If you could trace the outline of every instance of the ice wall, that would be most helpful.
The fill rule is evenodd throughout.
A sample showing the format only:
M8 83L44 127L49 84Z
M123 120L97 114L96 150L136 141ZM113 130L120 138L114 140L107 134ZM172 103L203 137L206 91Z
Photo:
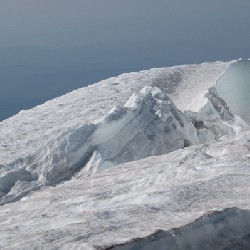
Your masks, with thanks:
M239 60L239 61L232 63L223 75L217 82L216 88L219 95L222 99L224 99L232 112L239 115L249 124L250 124L250 60Z

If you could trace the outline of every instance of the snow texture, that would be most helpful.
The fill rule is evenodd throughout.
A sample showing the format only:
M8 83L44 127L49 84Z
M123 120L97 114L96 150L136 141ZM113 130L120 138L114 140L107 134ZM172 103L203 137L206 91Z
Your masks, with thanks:
M213 211L220 211L226 208L235 207L249 210L250 198L250 177L249 170L250 148L250 131L241 131L236 137L227 136L214 143L207 145L197 145L163 155L148 158L123 164L118 167L110 168L87 178L76 177L55 187L49 187L24 198L20 201L2 206L0 211L0 249L35 249L39 248L52 249L74 249L78 248L90 249L96 246L103 247L126 242L134 238L145 237L159 229L166 230L180 227L192 222L203 215Z
M0 248L26 249L44 247L48 249L60 248L71 249L78 247L86 249L98 246L103 247L125 242L137 237L144 237L159 229L167 230L187 224L210 211L221 210L231 207L248 208L248 188L249 147L250 136L247 124L238 116L232 113L226 102L217 94L216 83L228 68L237 61L178 66L124 74L78 90L16 115L0 123L0 211L1 231L0 236Z
M207 101L204 95L210 87L215 85L216 81L223 73L232 62L217 62L213 63L207 63L200 65L192 65L178 66L170 68L154 69L134 73L124 74L75 91L47 102L30 110L22 111L18 114L0 123L0 155L1 163L9 163L21 156L25 156L37 150L43 145L53 138L71 129L77 128L86 124L94 123L98 120L103 119L108 113L112 109L116 106L123 106L132 95L139 92L142 88L147 86L158 87L165 93L170 93L168 95L178 108L183 111L185 110L198 111Z

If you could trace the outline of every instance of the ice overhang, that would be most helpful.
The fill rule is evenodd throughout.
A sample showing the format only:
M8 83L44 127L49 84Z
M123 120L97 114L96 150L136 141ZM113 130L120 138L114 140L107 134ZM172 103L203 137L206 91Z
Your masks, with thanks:
M218 80L216 86L217 91L220 97L225 100L228 106L233 113L238 115L242 117L250 125L250 60L243 60L241 59L230 64L230 65L224 73Z

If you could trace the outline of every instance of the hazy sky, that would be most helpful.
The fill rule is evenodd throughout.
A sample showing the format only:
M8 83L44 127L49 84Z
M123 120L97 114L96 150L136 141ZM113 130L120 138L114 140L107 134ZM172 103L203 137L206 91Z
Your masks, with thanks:
M208 43L218 47L234 48L237 47L249 47L250 39L249 24L250 26L250 0L244 0L126 0L9 0L0 0L0 45L35 45L68 46L88 44L117 43L138 42L177 41L182 42L185 47L185 41L191 42Z
M136 71L153 67L161 67L189 63L199 63L207 61L226 60L250 57L250 0L0 0L0 121L18 112L23 109L27 109L77 88L126 72Z

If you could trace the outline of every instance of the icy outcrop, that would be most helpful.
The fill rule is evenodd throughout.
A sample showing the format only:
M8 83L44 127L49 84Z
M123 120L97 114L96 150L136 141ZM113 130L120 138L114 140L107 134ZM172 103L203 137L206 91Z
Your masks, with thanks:
M233 113L237 114L243 118L250 125L250 60L239 60L236 62L232 63L223 75L217 80L216 88L218 92L220 97L224 99L230 108Z
M100 123L84 125L76 129L71 129L50 141L44 145L35 153L23 158L18 159L4 167L12 171L3 173L0 182L5 187L5 182L9 183L7 188L0 188L2 195L1 205L21 198L35 187L39 188L45 185L54 185L62 181L70 179L77 172L81 170L80 174L89 175L97 171L102 170L108 167L131 161L137 160L154 155L159 155L199 143L197 132L191 121L180 111L176 107L167 95L157 88L146 87L138 94L134 94L127 102L124 107L115 107ZM36 176L36 179L30 177L28 181L20 176L20 171ZM21 181L30 182L30 185L24 185L24 190L20 187L16 188L16 181Z
M85 124L93 124L102 119L116 106L123 107L127 101L135 92L137 94L146 86L158 87L163 92L168 95L180 111L189 110L198 112L207 101L205 94L210 87L215 85L218 79L232 62L215 62L213 63L206 63L199 65L191 65L177 66L168 68L152 69L134 73L123 74L77 90L49 101L30 110L22 111L18 114L0 123L0 164L8 164L18 158L28 155L37 151L50 140L57 137L71 129L73 130L83 126Z
M98 127L94 137L95 149L101 156L103 163L100 168L106 168L106 166L115 165L144 158L153 155L159 155L179 149L189 145L193 145L199 142L197 135L196 130L190 120L180 111L176 107L167 95L157 88L146 87L138 94L134 94L128 101L123 108L119 107L113 109L110 113Z
M199 138L199 143L204 143L213 142L217 140L221 137L225 135L235 135L239 128L243 128L247 126L244 121L239 118L238 122L236 122L237 118L230 110L225 101L221 98L219 96L215 88L211 86L208 90L206 94L207 102L200 110L199 112L185 111L185 113L191 120L197 130L197 134ZM237 126L239 127L237 130Z

